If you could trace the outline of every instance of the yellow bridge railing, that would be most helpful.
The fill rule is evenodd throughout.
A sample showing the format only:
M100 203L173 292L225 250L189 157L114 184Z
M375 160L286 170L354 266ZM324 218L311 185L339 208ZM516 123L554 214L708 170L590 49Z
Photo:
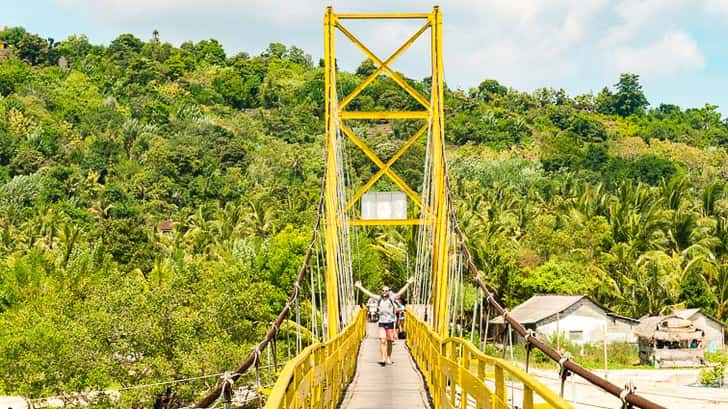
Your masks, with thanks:
M285 365L272 389L265 406L266 409L323 408L336 408L340 400L343 389L350 383L355 371L358 352L362 339L366 333L366 312L362 309L357 314L355 319L342 331L335 337L328 341L311 345Z
M408 310L405 325L407 336L407 343L415 360L426 379L435 408L449 408L504 409L509 408L507 393L506 378L523 384L522 409L552 408L557 409L573 409L572 405L519 368L504 360L486 355L468 341L458 338L442 338L428 325ZM534 404L534 395L539 396L544 403ZM493 391L490 384L496 386ZM494 380L487 384L487 379Z

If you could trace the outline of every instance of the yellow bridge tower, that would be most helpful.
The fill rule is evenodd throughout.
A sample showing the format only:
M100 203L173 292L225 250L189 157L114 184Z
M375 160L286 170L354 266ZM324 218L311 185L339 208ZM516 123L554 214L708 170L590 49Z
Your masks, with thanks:
M381 177L386 176L401 189L418 208L422 216L418 218L367 220L351 220L350 225L407 225L428 224L432 229L432 299L434 328L441 335L446 335L448 330L448 284L447 280L448 264L448 211L444 147L443 73L442 54L442 16L439 7L435 6L431 13L355 14L335 14L331 6L327 8L324 17L325 123L327 157L325 167L326 174L325 193L326 231L326 278L328 323L328 338L333 338L339 330L339 304L337 296L337 266L336 253L338 245L337 229L341 219L341 209L350 210ZM376 120L380 119L422 119L427 122L385 163L345 124L344 120ZM344 22L355 19L359 20L398 19L423 20L423 25L389 57L383 61L345 27ZM360 187L346 204L339 203L340 197L337 193L337 169L336 142L340 131L378 167L379 171L366 183ZM421 105L421 109L414 111L386 111L366 112L346 110L348 104L381 74L386 74ZM338 101L336 91L336 31L344 35L376 65L377 69L342 100ZM391 68L391 64L399 57L422 35L429 30L430 34L430 43L432 89L429 100L416 90ZM430 138L431 178L431 197L425 200L392 169L392 165L423 135L428 134Z

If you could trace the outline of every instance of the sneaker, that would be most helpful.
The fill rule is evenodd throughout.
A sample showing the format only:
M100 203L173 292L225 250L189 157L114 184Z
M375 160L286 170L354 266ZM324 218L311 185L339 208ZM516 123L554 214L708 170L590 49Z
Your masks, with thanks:
M383 367L387 364L385 362L381 361L379 361L378 364L382 367Z

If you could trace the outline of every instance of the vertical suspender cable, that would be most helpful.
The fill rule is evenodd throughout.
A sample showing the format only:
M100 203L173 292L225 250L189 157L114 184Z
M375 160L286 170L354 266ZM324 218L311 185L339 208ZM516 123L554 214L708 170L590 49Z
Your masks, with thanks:
M253 365L258 363L260 351L266 347L271 342L278 331L282 323L289 314L295 299L299 296L299 287L308 266L311 261L321 225L324 203L324 188L326 181L326 176L324 173L321 183L321 193L317 207L316 218L311 239L309 243L301 266L294 282L294 287L285 306L272 323L271 327L264 338L231 375L230 377L234 382ZM195 408L206 408L221 396L225 385L222 381L219 381L211 391L194 405Z
M476 288L474 292L473 303L473 312L471 329L470 336L470 342L473 343L476 330L476 325L480 303L480 291ZM482 312L480 316L482 317Z

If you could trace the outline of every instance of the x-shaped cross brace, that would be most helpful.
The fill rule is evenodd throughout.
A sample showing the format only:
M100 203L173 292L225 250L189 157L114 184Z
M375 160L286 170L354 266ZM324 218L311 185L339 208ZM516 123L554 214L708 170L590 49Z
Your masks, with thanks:
M339 103L340 118L347 116L343 109L383 72L390 76L393 80L424 107L426 111L422 112L400 112L401 117L412 117L427 118L430 105L429 101L410 85L399 75L388 66L413 44L416 39L431 26L429 21L425 24L389 57L384 62L380 59L359 40L337 21L336 25L338 29L356 45L378 68L371 74ZM385 174L398 186L421 208L423 207L421 198L417 194L409 185L391 169L392 165L428 130L428 123L423 126L385 163L348 127L340 120L340 129L362 152L380 168L374 176L354 194L346 206L346 210L352 209L353 205ZM382 117L399 117L397 113L383 113Z

